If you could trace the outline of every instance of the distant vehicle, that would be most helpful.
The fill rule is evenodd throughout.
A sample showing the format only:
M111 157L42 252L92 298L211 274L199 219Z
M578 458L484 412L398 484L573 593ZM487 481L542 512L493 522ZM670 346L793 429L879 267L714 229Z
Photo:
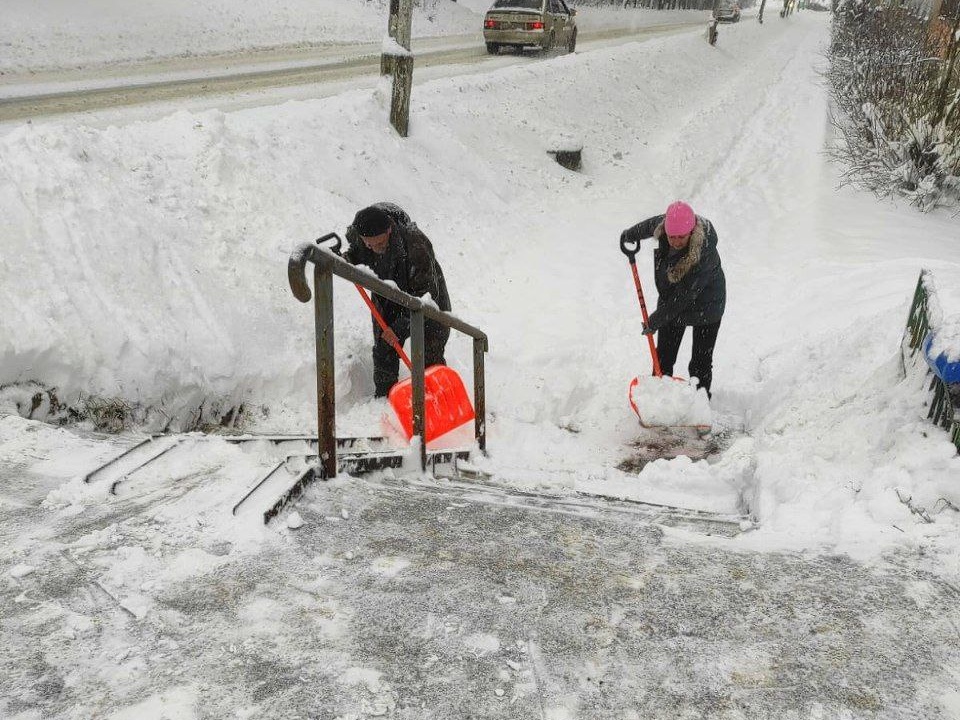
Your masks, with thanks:
M564 0L497 0L485 16L483 33L488 54L497 54L503 47L512 47L520 51L525 47L535 47L545 50L564 47L567 52L575 52L577 39L576 10L568 8Z
M741 10L739 3L735 2L729 2L722 0L721 1L716 13L716 17L719 22L740 22Z

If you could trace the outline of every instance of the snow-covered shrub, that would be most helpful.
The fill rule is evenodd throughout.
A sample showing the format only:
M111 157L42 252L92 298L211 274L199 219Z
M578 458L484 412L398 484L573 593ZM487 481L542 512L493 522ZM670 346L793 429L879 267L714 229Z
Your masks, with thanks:
M0 414L10 414L59 425L86 425L97 431L117 433L133 428L157 431L194 431L211 432L241 429L249 419L250 407L234 398L213 398L194 393L177 394L163 399L161 403L149 407L117 397L101 397L80 393L75 397L65 398L56 389L34 381L26 381L0 385Z
M954 7L954 20L941 18L934 25L912 13L909 7L884 7L851 0L839 6L835 17L828 74L835 110L833 120L841 139L831 150L847 166L847 179L883 195L900 193L924 211L941 204L955 204L960 196L960 69L956 60L960 43L960 15ZM953 33L932 33L931 27L943 27L948 20L953 26Z

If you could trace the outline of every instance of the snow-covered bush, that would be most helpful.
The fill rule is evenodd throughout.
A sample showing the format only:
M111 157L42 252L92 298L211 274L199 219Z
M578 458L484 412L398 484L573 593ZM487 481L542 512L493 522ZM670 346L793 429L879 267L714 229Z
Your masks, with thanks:
M957 61L960 32L960 15L954 7L952 16L932 24L914 14L909 7L884 7L850 0L839 7L835 17L828 72L835 109L833 120L841 139L831 150L847 167L847 179L883 195L900 193L924 211L941 204L955 204L960 196L960 68Z
M60 425L86 425L95 430L116 433L135 427L155 431L211 431L240 429L249 419L251 408L235 398L224 397L214 398L198 393L179 393L164 397L160 403L150 406L119 397L102 397L80 393L75 397L63 397L57 389L34 381L25 381L0 385L0 416L9 414Z

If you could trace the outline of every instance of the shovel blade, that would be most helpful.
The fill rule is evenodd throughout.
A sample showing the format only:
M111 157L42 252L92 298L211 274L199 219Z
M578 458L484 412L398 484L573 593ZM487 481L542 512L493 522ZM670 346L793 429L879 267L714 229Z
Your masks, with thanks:
M630 405L640 422L641 426L647 429L669 429L692 428L701 433L708 433L711 429L711 413L705 391L697 390L683 378L664 376L656 377L633 378L628 389L628 397ZM644 385L650 395L645 397L638 408L639 385Z
M441 365L434 365L425 370L425 437L426 443L474 419L475 412L460 376L451 368ZM388 394L389 401L408 440L413 436L412 378L408 378L397 383Z

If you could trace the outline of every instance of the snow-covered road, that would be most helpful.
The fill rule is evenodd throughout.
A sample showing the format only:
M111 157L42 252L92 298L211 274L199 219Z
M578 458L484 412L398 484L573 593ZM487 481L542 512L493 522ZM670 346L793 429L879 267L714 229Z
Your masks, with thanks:
M340 45L203 58L179 58L139 65L13 75L0 80L0 123L42 119L51 115L83 113L88 122L92 113L118 107L153 105L147 112L154 113L157 103L188 103L193 112L208 108L229 109L270 105L292 98L302 99L323 97L343 91L344 87L374 86L379 74L381 44L360 44L347 46ZM486 53L480 33L424 39L414 42L416 58L415 83L442 77L489 71L542 57L543 53L506 53L494 58ZM615 28L581 32L579 46L581 52L665 35L702 31L703 18L691 16L678 22L653 24L637 28Z

